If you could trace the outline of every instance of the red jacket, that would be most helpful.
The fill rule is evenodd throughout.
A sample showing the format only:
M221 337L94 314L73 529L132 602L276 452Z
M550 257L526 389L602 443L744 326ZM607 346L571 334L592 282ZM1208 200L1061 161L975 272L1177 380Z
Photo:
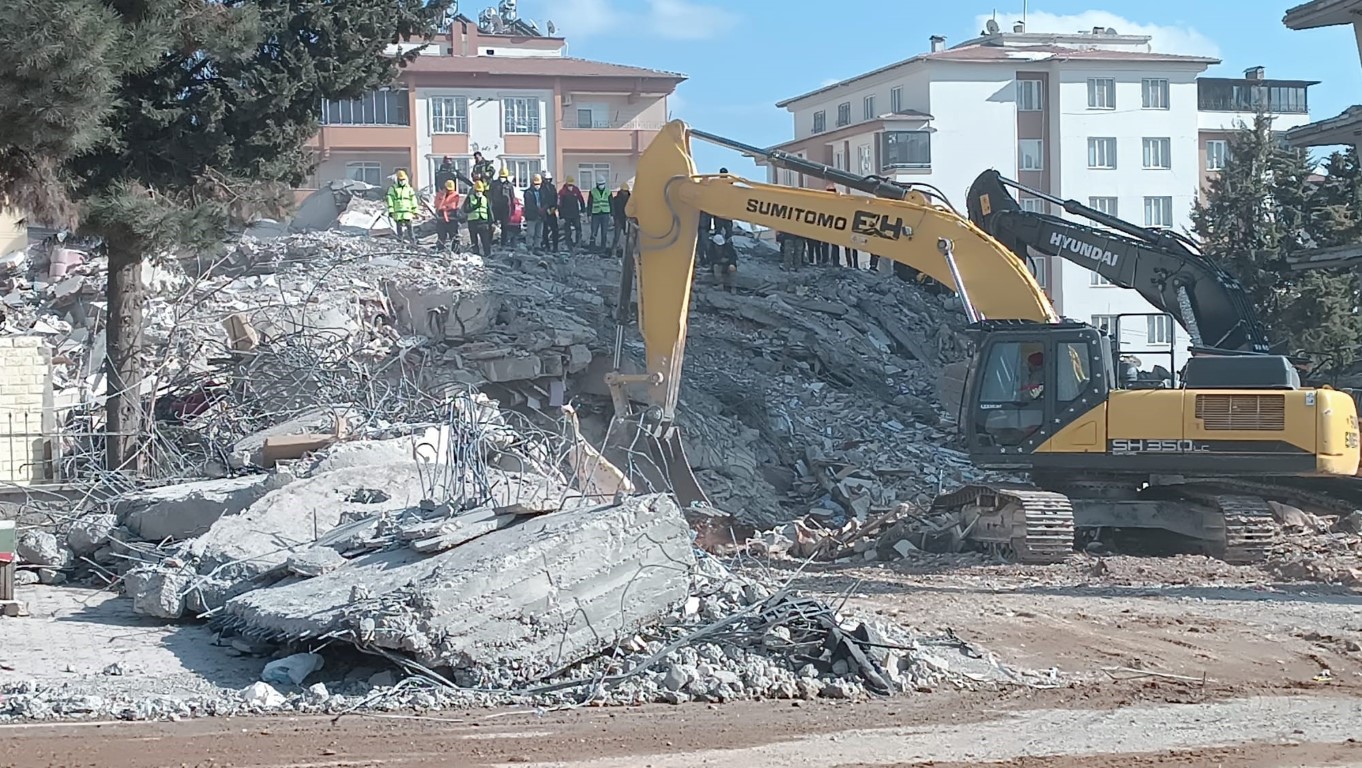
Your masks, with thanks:
M457 190L452 191L448 190L440 190L436 197L435 206L435 212L443 221L448 222L454 220L454 214L458 210L460 203L460 196Z

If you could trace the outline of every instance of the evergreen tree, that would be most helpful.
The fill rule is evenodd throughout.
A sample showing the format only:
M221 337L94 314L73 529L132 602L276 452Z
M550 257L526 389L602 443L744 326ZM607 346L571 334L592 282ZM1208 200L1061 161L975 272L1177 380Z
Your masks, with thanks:
M277 210L309 172L312 159L304 144L316 132L323 99L354 98L395 80L399 67L416 54L395 58L383 54L388 44L431 37L450 0L94 0L8 0L0 30L0 199L41 219L79 224L81 232L104 237L109 255L107 344L109 460L111 468L131 468L145 428L145 404L135 391L143 376L138 357L143 298L138 287L139 264L146 255L178 245L202 245L219 240L229 220Z
M1260 313L1278 351L1311 359L1316 371L1350 359L1362 338L1362 322L1355 314L1356 281L1352 275L1332 275L1319 272L1293 273L1287 269L1287 257L1294 252L1355 236L1361 211L1347 196L1356 198L1357 182L1345 180L1346 159L1338 160L1339 177L1312 182L1313 168L1305 152L1282 145L1272 131L1270 119L1259 114L1252 125L1243 127L1230 137L1226 163L1191 216L1205 256L1219 262L1241 281ZM1356 176L1355 157L1351 173Z

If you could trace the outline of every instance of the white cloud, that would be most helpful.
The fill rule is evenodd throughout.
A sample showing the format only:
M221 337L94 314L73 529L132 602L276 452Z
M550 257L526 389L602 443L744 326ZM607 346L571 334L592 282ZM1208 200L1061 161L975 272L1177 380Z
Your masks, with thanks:
M1156 53L1179 54L1220 57L1220 48L1216 43L1197 30L1185 25L1140 23L1105 11L1091 10L1073 14L1055 14L1035 11L1027 13L1027 31L1070 33L1080 31L1090 31L1095 25L1117 30L1120 34L1149 36L1151 49ZM999 25L1005 30L1010 30L1014 22L1021 20L1020 10L1013 13L996 15ZM993 14L976 16L973 32L979 32Z
M740 20L738 15L721 7L701 4L687 0L646 0L647 9L641 12L623 10L621 6L638 4L636 0L559 0L553 7L554 21L566 37L578 39L626 30L633 31L645 30L656 36L673 40L693 41L715 38L735 28Z

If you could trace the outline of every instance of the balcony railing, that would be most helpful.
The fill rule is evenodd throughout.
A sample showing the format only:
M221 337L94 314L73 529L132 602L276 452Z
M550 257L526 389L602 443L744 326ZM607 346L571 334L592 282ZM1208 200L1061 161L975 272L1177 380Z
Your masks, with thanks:
M560 122L560 128L570 130L591 130L658 131L664 126L666 122L640 120L616 121L601 119L594 119L589 122L576 119L569 119Z

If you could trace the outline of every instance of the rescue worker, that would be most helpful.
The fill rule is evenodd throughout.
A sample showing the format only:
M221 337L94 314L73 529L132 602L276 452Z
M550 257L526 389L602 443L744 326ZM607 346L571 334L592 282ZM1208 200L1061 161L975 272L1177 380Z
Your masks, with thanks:
M544 219L544 213L547 207L545 198L546 194L542 184L542 178L540 174L533 174L530 187L526 188L523 195L524 205L523 215L528 231L528 241L531 249L538 251L542 249L541 242L545 236Z
M435 207L438 248L443 249L447 248L452 252L458 248L458 215L460 204L460 198L456 183L452 178L445 181L435 200Z
M388 214L395 226L397 238L401 240L405 231L407 240L412 243L416 241L412 225L412 221L418 209L418 201L416 191L408 182L408 176L406 171L400 169L396 172L393 186L389 188L386 201Z
M590 238L590 244L604 252L607 242L612 214L611 195L607 188L604 180L598 178L596 185L592 188L589 194L589 209L591 225ZM599 232L599 243L596 239Z
M544 195L544 232L542 239L541 248L548 249L551 244L553 253L560 249L560 236L558 200L558 189L554 184L551 172L546 171L542 174Z
M701 210L699 217L698 228L697 251L696 258L698 263L703 266L710 263L712 247L713 225L713 216Z
M845 249L846 266L857 269L859 269L859 251L849 247Z
M504 166L498 173L497 178L491 182L489 194L494 219L500 231L500 244L505 247L508 243L509 219L513 203L513 186L509 178L509 171Z
M569 176L566 183L559 192L558 201L558 215L564 226L564 238L569 248L574 248L580 245L582 232L581 223L582 215L586 207L585 199L580 189L576 186L574 177Z
M777 232L776 240L782 255L782 269L789 271L797 271L803 263L805 239L782 232Z
M462 207L467 219L471 245L474 251L479 253L485 258L490 257L491 253L492 218L490 202L486 193L487 187L485 183L479 180L474 182L473 188L464 202Z
M474 181L481 180L487 183L491 182L495 173L495 166L491 161L484 159L483 155L479 150L472 155L474 160L470 174Z
M879 255L870 254L869 259L869 271L878 271L880 259Z
M631 195L630 188L627 182L621 184L620 188L611 197L610 204L614 230L610 251L614 254L620 246L627 224L627 218L626 207Z
M828 243L821 243L822 247L820 251L821 263L825 265L836 266L840 266L841 260L841 247ZM837 190L835 184L830 183L825 187L825 191L835 193Z
M712 253L711 265L716 281L720 283L726 292L734 292L734 282L737 265L737 252L731 239L720 233L716 233L712 237L711 241L714 246Z
M434 175L435 184L437 189L444 189L446 181L457 180L457 173L452 158L448 156L444 156Z
M718 217L712 217L713 232L723 234L726 239L731 240L733 236L733 223L731 219L726 219ZM729 170L725 167L719 168L719 174L725 176L729 175Z

